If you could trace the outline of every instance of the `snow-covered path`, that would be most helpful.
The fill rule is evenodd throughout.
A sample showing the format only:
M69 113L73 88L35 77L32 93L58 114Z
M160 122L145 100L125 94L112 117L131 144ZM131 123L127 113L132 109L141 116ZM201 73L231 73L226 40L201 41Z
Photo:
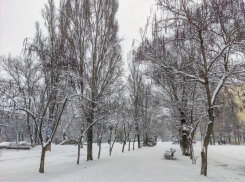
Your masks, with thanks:
M226 179L231 182L234 181L245 181L245 146L243 145L237 145L239 146L233 145L218 145L214 146L210 146L209 149L209 159L208 161L210 165L209 168L210 170L214 171Z
M244 159L237 163L238 158L232 158L224 155L234 147L236 148L240 146L211 146L209 150L210 154L208 173L208 177L200 176L200 157L197 161L197 165L192 165L188 157L182 156L178 145L174 145L166 143L160 143L156 146L151 148L144 148L127 151L127 146L124 153L121 152L122 145L117 142L113 150L112 156L107 155L109 149L107 144L103 144L102 150L101 159L97 161L97 155L98 147L94 144L94 161L86 162L86 148L81 150L81 158L80 165L76 164L77 147L73 146L52 146L52 152L47 152L47 156L45 159L45 173L41 175L38 171L40 159L40 146L36 147L30 151L25 151L3 150L0 159L0 182L23 181L42 181L57 182L64 181L100 182L152 182L169 181L173 182L192 181L203 181L207 182L216 181L220 182L227 181L245 181L245 177L242 175L242 171L237 171L237 167L241 165L240 170L244 170L243 166L245 166ZM176 148L175 156L178 159L169 161L162 158L165 151L171 148ZM241 146L239 152L244 157L244 152L245 146ZM196 147L196 154L199 155L200 148L198 143ZM222 160L227 161L222 164Z

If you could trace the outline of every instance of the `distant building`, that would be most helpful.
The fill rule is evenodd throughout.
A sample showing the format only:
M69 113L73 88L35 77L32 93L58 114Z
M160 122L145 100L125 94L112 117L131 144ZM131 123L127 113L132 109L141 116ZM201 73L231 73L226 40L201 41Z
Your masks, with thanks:
M233 126L234 130L233 128L232 134L235 136L239 136L240 138L240 142L244 142L245 140L245 84L238 86L233 86L230 90L229 88L229 92L233 95L233 99L236 105L236 116L239 123L235 126ZM233 141L234 143L234 139L233 137Z
M0 142L4 142L5 141L10 142L17 141L17 138L19 141L23 141L27 136L27 130L26 119L24 114L20 112L14 111L5 110L1 109L0 112Z

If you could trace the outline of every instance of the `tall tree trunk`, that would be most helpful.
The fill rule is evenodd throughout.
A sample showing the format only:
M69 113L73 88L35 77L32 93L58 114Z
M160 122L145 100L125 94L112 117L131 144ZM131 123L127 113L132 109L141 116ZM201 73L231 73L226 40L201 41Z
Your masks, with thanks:
M109 143L109 155L111 155L112 146L111 143L111 139L112 131L110 130Z
M131 139L129 139L128 146L128 151L130 151L130 147Z
M201 165L201 175L203 175L207 176L207 156L208 146L210 138L210 136L213 130L213 122L214 118L213 113L213 109L209 109L209 123L208 125L206 134L204 138L204 141L201 153L202 164Z
M38 144L39 142L38 133L38 129L39 128L35 127L35 139L34 140L35 144Z
M87 132L87 161L92 160L93 160L92 146L93 140L93 126L89 127L89 128ZM94 102L92 102L92 111L91 109L90 114L88 119L88 123L89 125L93 122L94 118L94 108L96 107ZM94 96L91 97L94 98Z
M189 144L188 137L188 133L186 125L186 121L184 112L180 110L181 119L180 117L182 127L180 129L180 138L181 136L180 144L182 151L182 155L187 155L188 153Z
M141 135L137 134L138 144L138 148L141 148L140 141L140 136Z
M124 150L126 143L126 139L123 143L122 152L124 152Z
M190 150L190 159L192 160L192 164L196 164L196 159L194 153L193 145L192 140L193 142L194 131L191 135L191 138L189 140L189 144L190 148L189 146Z
M213 145L215 145L215 138L214 131L213 129L212 135L213 141Z
M102 137L101 135L99 142L99 148L98 155L98 159L100 159L101 147Z
M30 121L30 117L28 112L27 117L27 121L28 129L30 136L31 143L31 147L34 147L35 146L33 138L33 134L31 130Z
M87 161L92 160L93 160L92 150L92 146L93 134L92 126L88 129L87 136Z
M146 132L145 145L146 146L148 146L148 136Z
M134 149L135 142L136 138L136 134L134 137L133 146L133 151Z
M114 144L117 138L116 133L115 131L115 137L113 141L112 146L110 150L110 155L111 155L113 147L114 147Z
M41 158L39 171L40 173L44 173L44 168L45 156L46 148L42 148Z
M193 162L193 157L192 150L192 148L193 150L192 145L190 145L190 158Z
M80 147L81 149L80 144L78 144L78 153L77 160L77 164L79 164L80 158Z

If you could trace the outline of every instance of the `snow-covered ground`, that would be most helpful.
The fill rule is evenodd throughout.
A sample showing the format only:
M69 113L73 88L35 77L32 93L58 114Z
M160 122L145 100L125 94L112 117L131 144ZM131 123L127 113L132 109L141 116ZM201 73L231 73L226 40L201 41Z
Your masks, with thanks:
M229 145L217 146L209 146L209 156L208 177L200 176L200 156L197 160L197 164L193 166L189 157L182 156L178 145L173 145L169 142L159 142L156 147L136 149L129 152L126 146L124 154L121 151L122 144L116 143L111 157L108 155L109 151L108 144L103 144L102 147L101 159L97 160L98 147L94 144L94 160L86 162L86 146L81 151L81 158L80 165L76 165L77 153L77 146L59 146L52 145L52 152L47 152L45 160L45 174L38 173L41 151L41 147L37 146L29 151L23 150L0 150L0 182L28 181L69 182L81 181L84 182L144 182L175 182L190 181L208 182L215 181L219 182L230 181L245 181L245 146L233 146ZM163 153L171 148L176 148L175 154L176 160L164 160ZM199 142L195 146L195 155L200 155L201 146Z

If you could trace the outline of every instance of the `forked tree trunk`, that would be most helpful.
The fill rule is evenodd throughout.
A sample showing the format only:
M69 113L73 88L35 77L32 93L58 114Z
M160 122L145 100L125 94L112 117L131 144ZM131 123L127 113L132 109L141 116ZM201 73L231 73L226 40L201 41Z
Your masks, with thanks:
M44 168L45 156L46 148L42 148L41 158L39 171L40 173L44 173Z

